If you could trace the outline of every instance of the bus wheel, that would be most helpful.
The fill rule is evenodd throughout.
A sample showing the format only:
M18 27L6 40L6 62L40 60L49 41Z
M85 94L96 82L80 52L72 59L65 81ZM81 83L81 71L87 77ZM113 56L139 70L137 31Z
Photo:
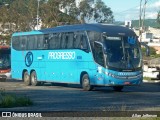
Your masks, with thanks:
M37 76L35 71L33 71L30 76L31 84L33 86L37 86L38 85Z
M89 74L84 74L82 78L82 86L83 90L88 91L89 91L93 89L93 86L90 85L90 81L88 75Z
M23 80L25 84L25 85L29 86L31 83L29 75L27 71L26 70L23 74Z
M123 88L123 86L115 86L112 88L116 91L117 91L121 92Z

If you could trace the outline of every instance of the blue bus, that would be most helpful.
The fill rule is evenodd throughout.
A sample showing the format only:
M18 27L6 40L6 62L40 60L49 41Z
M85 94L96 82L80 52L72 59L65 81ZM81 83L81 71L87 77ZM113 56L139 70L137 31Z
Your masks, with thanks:
M12 78L17 79L23 80L26 85L30 85L35 86L41 83L48 82L58 83L81 84L83 89L87 91L92 90L96 86L111 86L117 91L121 91L124 86L139 85L143 81L142 60L141 47L136 35L131 29L121 26L102 24L81 24L79 25L67 25L44 29L35 31L25 32L17 32L12 35L11 52L11 70Z

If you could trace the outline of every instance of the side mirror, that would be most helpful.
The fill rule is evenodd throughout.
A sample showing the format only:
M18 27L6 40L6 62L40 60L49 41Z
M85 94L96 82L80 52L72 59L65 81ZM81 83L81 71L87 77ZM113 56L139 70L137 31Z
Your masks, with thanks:
M105 32L103 32L102 35L103 37L107 37L107 33Z

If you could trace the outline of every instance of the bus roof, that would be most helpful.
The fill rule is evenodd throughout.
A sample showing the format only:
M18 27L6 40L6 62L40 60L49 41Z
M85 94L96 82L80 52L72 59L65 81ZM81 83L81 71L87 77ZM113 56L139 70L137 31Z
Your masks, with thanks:
M125 33L125 35L130 36L136 36L136 34L130 29L126 27L120 26L109 24L101 24L97 23L99 24L86 24L72 25L68 25L60 26L52 28L50 28L41 30L39 31L44 33L44 34L56 32L65 32L80 31L86 30L87 31L105 32L106 32L107 35L112 36L119 36L119 33Z
M84 24L70 25L56 26L58 27L48 28L44 29L35 31L26 32L22 32L14 33L12 36L30 35L39 34L47 34L52 33L67 32L82 31L90 31L103 32L107 32L105 33L109 36L119 36L120 33L124 33L127 36L136 36L136 34L130 29L126 27L114 25L108 24L101 24L97 23L99 24Z

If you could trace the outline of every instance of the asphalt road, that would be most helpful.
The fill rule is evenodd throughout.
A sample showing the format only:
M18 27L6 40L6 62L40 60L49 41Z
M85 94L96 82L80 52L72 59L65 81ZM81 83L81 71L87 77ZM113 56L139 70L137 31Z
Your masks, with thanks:
M160 111L160 84L158 83L143 83L142 85L138 86L133 86L125 87L122 92L118 92L114 91L111 87L97 87L92 91L83 91L80 87L80 86L75 85L71 85L55 84L57 85L46 84L43 86L25 86L22 81L8 80L5 82L0 82L0 89L5 89L6 92L16 93L18 95L25 95L29 97L33 102L33 106L26 107L6 108L0 108L0 111L110 111L114 110L119 111L130 110L137 111Z

